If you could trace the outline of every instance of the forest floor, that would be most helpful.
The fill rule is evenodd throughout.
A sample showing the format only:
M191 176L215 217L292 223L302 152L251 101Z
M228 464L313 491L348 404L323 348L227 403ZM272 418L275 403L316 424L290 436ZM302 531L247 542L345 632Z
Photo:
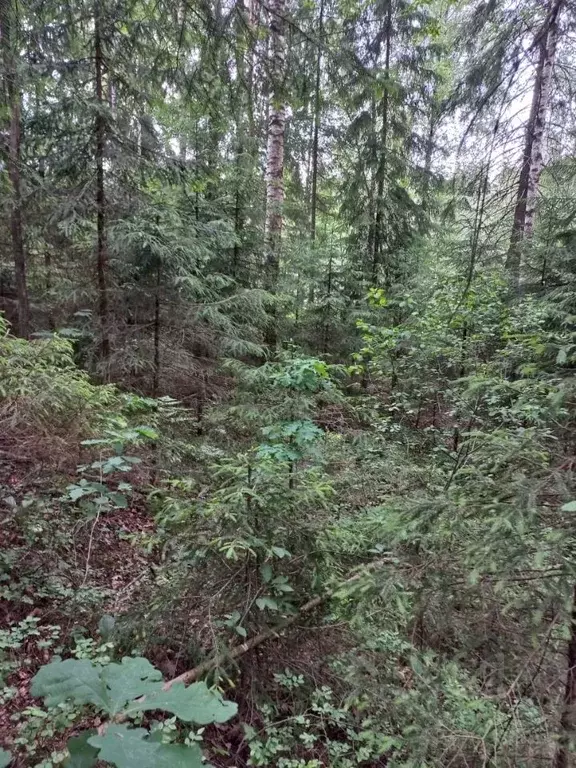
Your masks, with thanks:
M33 720L40 703L29 693L31 680L39 667L47 663L55 652L72 647L77 636L97 636L97 626L100 613L118 615L130 604L141 580L148 574L154 558L132 544L131 538L152 529L153 524L143 504L112 512L97 520L73 525L61 502L59 488L74 480L73 470L67 475L56 473L47 455L41 463L34 457L25 456L22 441L3 438L0 456L0 563L3 567L0 578L0 680L11 694L1 702L0 721L0 745L16 753L14 768L23 768L35 764L37 757L26 755L25 744L15 743L22 726L23 717ZM94 723L83 720L63 731L43 733L42 723L31 723L29 737L35 741L38 756L61 750L69 737ZM98 613L90 611L90 606L96 600L101 606ZM84 595L74 604L73 595ZM19 626L21 631L9 631Z
M129 508L111 512L94 520L79 519L76 524L61 494L66 485L75 481L75 462L56 462L47 454L27 455L28 440L3 439L0 454L0 685L5 687L0 699L0 746L14 754L13 768L58 766L69 737L100 724L97 717L76 718L70 725L49 721L30 690L33 676L56 654L68 655L80 638L88 638L90 654L107 652L104 639L99 638L98 622L104 614L119 617L141 598L140 590L153 579L158 553L136 546L139 539L155 529L145 498L136 494ZM274 683L274 672L288 665L296 672L304 674L322 684L329 680L330 674L325 661L333 650L346 646L346 627L315 625L313 616L301 621L289 635L275 637L265 650L257 649L243 659L234 682L228 679L227 697L237 699L242 722L257 724L259 715L253 705L254 679L264 687ZM237 720L229 724L208 726L204 734L203 743L213 765L220 766L245 766L247 757L243 731ZM168 679L186 670L186 659L174 664L174 654L160 647L147 657Z

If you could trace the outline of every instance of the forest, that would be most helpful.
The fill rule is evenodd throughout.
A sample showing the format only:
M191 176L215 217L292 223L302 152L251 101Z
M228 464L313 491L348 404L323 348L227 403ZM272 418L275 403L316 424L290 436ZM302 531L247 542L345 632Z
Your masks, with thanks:
M0 671L0 768L322 768L576 768L576 0L70 0L0 0Z

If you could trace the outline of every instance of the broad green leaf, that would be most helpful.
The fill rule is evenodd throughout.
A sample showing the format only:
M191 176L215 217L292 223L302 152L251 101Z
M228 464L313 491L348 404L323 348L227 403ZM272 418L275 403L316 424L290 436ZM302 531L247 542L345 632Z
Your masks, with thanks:
M267 608L273 611L278 610L278 603L274 599L267 597L258 598L255 602L258 608L262 611Z
M67 748L70 754L64 763L64 768L91 768L95 765L97 760L98 750L87 742L97 732L90 730L83 732L79 737L70 738L67 744Z
M145 729L133 728L123 724L111 724L103 735L93 736L89 740L89 744L99 749L99 759L111 763L119 768L204 768L207 764L202 762L202 756L200 748L196 745L188 747L180 745L168 745L151 741L147 738L148 733Z
M143 657L124 657L121 663L111 663L102 668L87 660L76 660L56 661L42 668L34 678L32 686L32 695L45 697L46 705L55 705L67 700L72 700L79 704L93 704L113 717L119 713L132 714L148 710L165 710L177 716L182 720L203 725L214 722L224 722L234 716L237 710L236 704L224 701L220 695L209 690L204 682L196 683L186 688L183 684L177 684L164 691L162 674Z
M81 498L91 491L81 487L77 486L70 486L68 492L68 496L70 500L75 501Z
M32 680L31 692L33 696L43 697L47 706L54 706L70 699L78 704L91 704L108 712L110 703L105 684L100 675L100 669L88 660L69 659L64 661L56 660L41 668Z
M8 752L0 748L0 768L5 768L11 764L12 760L12 755Z
M198 682L187 687L182 683L175 684L167 690L160 690L129 706L127 711L134 712L159 709L170 712L185 722L193 722L199 725L204 725L215 722L220 723L225 722L234 716L237 711L237 705L232 702L224 701L220 695L210 690L204 682Z
M561 507L561 511L566 512L576 512L576 499L565 504Z
M261 576L264 583L268 583L271 581L273 573L270 564L264 563L260 569Z
M144 657L125 657L120 664L116 663L110 663L102 670L101 675L108 690L110 705L109 714L115 714L123 710L127 703L139 697L148 695L156 691L161 691L162 683L162 673L156 669Z
M291 556L291 553L285 549L277 546L272 546L271 550L276 556L280 558L289 557Z

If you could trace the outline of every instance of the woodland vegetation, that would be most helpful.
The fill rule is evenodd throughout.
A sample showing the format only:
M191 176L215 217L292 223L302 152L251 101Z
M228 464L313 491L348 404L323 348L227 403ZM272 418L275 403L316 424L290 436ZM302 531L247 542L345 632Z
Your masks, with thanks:
M576 766L576 8L574 0L288 0L0 0L0 206L0 766L48 768L199 768L203 765L332 768L568 768Z

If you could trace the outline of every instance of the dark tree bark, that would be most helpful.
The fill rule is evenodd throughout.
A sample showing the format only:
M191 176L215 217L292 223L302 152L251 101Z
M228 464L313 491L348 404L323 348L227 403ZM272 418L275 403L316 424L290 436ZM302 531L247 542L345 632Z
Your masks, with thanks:
M8 119L8 140L6 164L11 188L10 222L11 242L14 265L16 294L18 306L18 335L28 338L30 330L30 319L26 272L26 259L24 245L21 183L20 171L21 165L21 97L18 82L15 49L15 36L17 32L17 18L13 0L0 0L0 30L4 71L4 102Z
M152 397L158 397L160 379L161 365L161 347L160 343L161 323L161 295L162 269L161 263L158 263L156 274L156 282L154 302L154 335L153 346L154 350L153 369L152 392Z
M550 0L548 12L543 27L538 34L537 39L539 54L530 113L526 129L522 162L518 184L511 237L506 263L512 293L519 294L522 251L522 242L532 235L536 202L538 193L540 176L543 168L543 149L546 132L547 115L549 106L558 34L558 18L564 0Z
M236 279L241 257L241 240L244 223L242 197L240 186L240 177L242 166L242 156L243 148L239 141L236 152L236 171L237 175L236 180L234 211L234 240L231 270L232 277Z
M390 74L391 44L392 32L392 0L388 0L384 35L385 41L385 61L384 68L385 82L381 108L382 120L380 140L380 157L377 172L377 186L374 235L374 243L372 263L371 281L373 285L377 284L379 271L382 259L382 251L385 239L384 226L384 188L387 169L387 160L389 96L388 82ZM387 284L389 281L389 270L387 270Z
M310 234L312 243L315 243L316 233L317 199L319 133L321 118L321 84L322 62L322 40L323 30L324 0L320 0L318 35L318 46L316 64L315 87L314 112L313 137L312 144L312 156L311 160L312 166L311 207Z
M555 759L555 768L570 768L573 762L570 756L574 754L570 743L576 734L576 584L573 590L573 598L570 627L570 638L567 650L567 669L560 726L561 730L560 739Z
M331 249L328 264L328 270L326 291L327 309L326 315L324 323L323 334L322 353L327 354L329 350L329 334L330 312L330 300L332 293L333 271L333 255Z
M109 327L108 276L108 256L104 167L106 136L105 99L103 87L103 78L104 62L102 42L102 9L99 0L97 0L95 7L94 21L95 27L94 37L95 43L95 85L96 107L95 129L96 149L95 153L96 173L97 248L96 258L98 291L98 302L100 326L101 330L100 351L103 360L107 361L110 355Z

